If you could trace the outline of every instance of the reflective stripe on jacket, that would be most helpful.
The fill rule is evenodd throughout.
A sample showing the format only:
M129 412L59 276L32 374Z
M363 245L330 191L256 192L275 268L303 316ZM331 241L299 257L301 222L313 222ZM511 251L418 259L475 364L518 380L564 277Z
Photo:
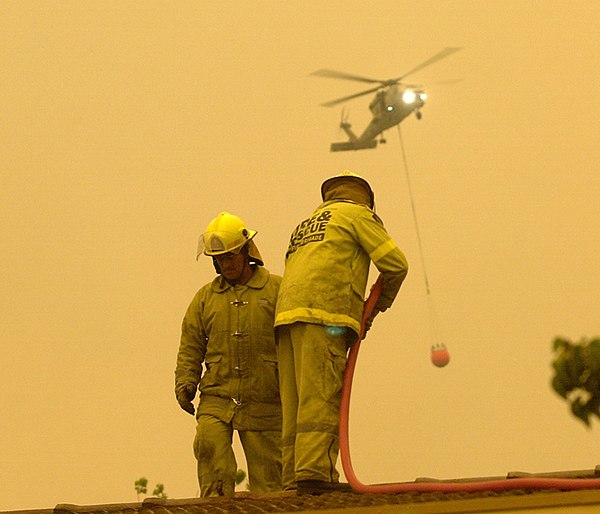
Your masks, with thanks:
M406 258L389 235L377 215L366 206L349 201L336 199L325 202L319 206L312 216L298 225L292 234L286 256L285 271L278 298L275 321L275 326L293 323L297 321L347 327L359 334L370 260L384 276L388 273L400 278L396 291L408 270Z
M281 277L269 273L264 267L255 266L253 275L247 284L232 286L220 275L199 290L189 306L184 318L175 374L176 389L189 385L200 385L200 401L197 414L211 414L225 422L231 422L235 430L281 430L281 411L278 380L278 370L273 326L275 305ZM203 363L206 371L202 376Z

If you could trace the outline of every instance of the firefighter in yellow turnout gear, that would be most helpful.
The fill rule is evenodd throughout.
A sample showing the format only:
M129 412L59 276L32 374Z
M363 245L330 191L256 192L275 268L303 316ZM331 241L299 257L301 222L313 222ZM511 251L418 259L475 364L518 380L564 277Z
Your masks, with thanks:
M218 276L199 290L189 306L184 318L175 374L175 394L180 405L187 413L194 414L193 402L198 388L200 396L196 414L197 426L194 449L198 464L198 478L202 496L233 496L237 466L232 446L233 430L238 431L247 462L250 491L256 492L281 491L281 408L278 380L278 369L273 325L275 304L281 277L269 273L263 266L262 259L253 239L257 232L247 229L241 219L224 211L212 221L200 239L197 257L202 253L212 257Z
M390 307L408 271L406 258L391 238L374 210L374 194L366 180L351 172L344 172L325 181L321 190L323 202L310 217L300 223L292 234L286 256L284 273L277 304L275 322L277 332L281 398L283 409L283 484L285 489L297 489L299 494L313 494L341 488L336 463L339 451L339 423L341 392L348 348L358 340L370 262L374 264L383 276L383 290L368 325L378 313Z

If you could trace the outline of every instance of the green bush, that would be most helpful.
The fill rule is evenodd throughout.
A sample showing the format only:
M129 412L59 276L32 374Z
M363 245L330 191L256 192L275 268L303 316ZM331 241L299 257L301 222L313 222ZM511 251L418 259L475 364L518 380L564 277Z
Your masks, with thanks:
M557 337L552 344L556 359L552 363L555 374L551 381L553 389L570 405L572 414L589 426L591 417L595 416L600 419L600 338L591 339L583 338L578 342L574 343L563 337Z

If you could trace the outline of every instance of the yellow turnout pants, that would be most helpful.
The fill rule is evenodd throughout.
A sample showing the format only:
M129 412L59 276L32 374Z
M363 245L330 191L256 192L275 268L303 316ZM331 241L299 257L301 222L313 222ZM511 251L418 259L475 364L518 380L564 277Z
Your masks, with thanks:
M339 451L339 421L341 393L346 362L347 336L349 329L299 322L278 327L278 351L280 390L283 417L282 440L283 489L293 489L297 480L319 480L329 482L339 482L339 474L335 467Z
M233 430L231 423L225 423L212 415L199 415L194 443L194 451L198 464L198 480L202 497L213 496L233 496L235 488L235 476L237 469L237 464L232 446ZM278 491L282 489L281 466L281 435L279 431L243 431L238 431L247 462L249 489L253 492L261 492Z

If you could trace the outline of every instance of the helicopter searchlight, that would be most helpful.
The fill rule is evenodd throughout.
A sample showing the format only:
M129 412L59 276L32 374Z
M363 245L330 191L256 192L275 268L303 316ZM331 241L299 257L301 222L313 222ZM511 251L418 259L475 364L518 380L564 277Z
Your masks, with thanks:
M405 104L410 105L414 103L417 97L416 93L410 89L406 89L402 95L402 100Z
M327 69L316 70L312 75L329 78L334 78L376 84L373 88L321 104L327 107L331 107L358 97L372 93L376 93L369 106L372 115L372 119L361 135L357 136L351 129L351 125L343 115L339 126L346 132L349 141L332 143L330 149L332 151L342 151L375 148L378 143L377 137L380 137L379 142L384 143L383 131L400 123L414 111L418 120L422 117L421 109L424 105L428 95L419 86L403 84L400 80L458 51L461 47L446 47L402 76L394 79L380 80Z

